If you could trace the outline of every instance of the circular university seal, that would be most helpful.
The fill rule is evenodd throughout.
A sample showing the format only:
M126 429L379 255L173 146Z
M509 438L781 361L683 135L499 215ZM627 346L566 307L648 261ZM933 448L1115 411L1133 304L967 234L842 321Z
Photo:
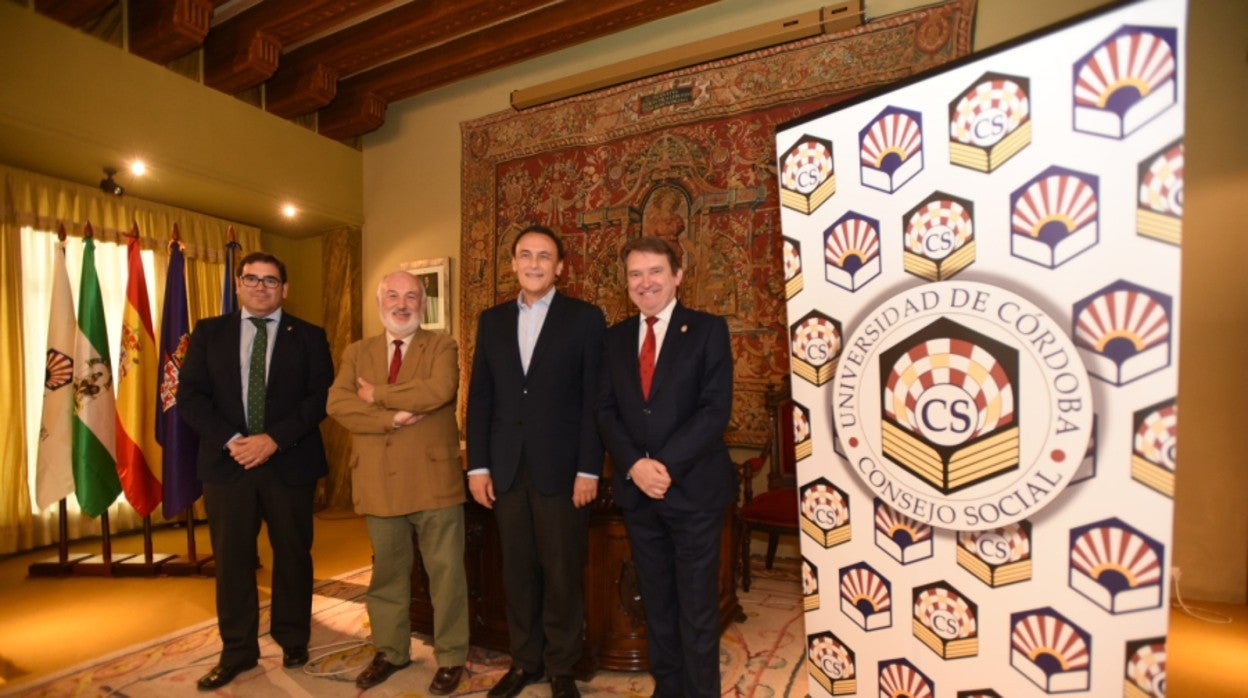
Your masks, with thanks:
M844 344L831 400L834 423L853 471L885 504L921 523L954 530L989 530L1034 516L1066 487L1085 455L1092 428L1093 408L1087 373L1074 346L1060 325L1034 304L1011 291L983 283L952 281L926 284L895 295L869 312Z

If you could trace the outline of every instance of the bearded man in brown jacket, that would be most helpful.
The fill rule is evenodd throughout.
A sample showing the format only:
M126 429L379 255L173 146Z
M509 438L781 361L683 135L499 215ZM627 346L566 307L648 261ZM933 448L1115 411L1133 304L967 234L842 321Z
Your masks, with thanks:
M374 568L366 600L376 653L371 663L355 680L361 690L377 685L410 662L410 578L414 559L412 535L415 530L428 576L434 621L434 647L438 668L429 687L430 694L449 695L460 683L469 645L467 585L464 564L464 476L459 457L459 444L455 410L459 376L457 344L451 337L419 328L428 297L416 277L401 271L385 276L378 287L377 302L385 332L351 344L345 351L328 399L327 412L352 433L353 451L351 462L353 501L356 512L365 515L374 553Z

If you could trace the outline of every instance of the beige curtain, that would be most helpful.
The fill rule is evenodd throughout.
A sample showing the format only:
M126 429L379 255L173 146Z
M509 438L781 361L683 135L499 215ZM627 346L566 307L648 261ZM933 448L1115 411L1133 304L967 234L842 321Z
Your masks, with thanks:
M40 269L23 269L20 248L20 229L26 226L54 232L63 225L70 236L79 237L88 221L97 240L115 242L137 225L142 246L155 252L157 297L151 299L153 317L158 323L162 313L165 278L168 264L168 246L175 224L185 248L190 322L220 313L225 247L231 227L244 253L260 249L260 229L132 197L113 197L95 188L0 165L0 300L0 370L11 389L0 392L0 414L7 415L14 428L5 429L0 437L0 555L56 542L57 511L32 512L25 440L26 429L39 426L25 424L25 400L41 398L24 394L22 375L23 356L22 327L22 274L47 273ZM140 526L140 520L123 498L109 510L114 530L124 530ZM99 522L71 512L68 524L71 539L100 534Z
M322 239L324 326L331 348L332 355L336 362L349 344L362 338L362 284L361 261L362 242L361 229L354 227L346 227L327 232ZM321 428L330 470L328 477L324 479L317 503L325 508L350 511L353 506L349 462L352 446L350 433L332 418L322 421Z
M0 391L0 414L12 416L24 416L23 344L22 340L20 239L16 232L0 224L0 373L0 377L10 389ZM24 429L10 428L0 430L0 553L12 552L21 538L29 538L32 505L27 474L26 442Z

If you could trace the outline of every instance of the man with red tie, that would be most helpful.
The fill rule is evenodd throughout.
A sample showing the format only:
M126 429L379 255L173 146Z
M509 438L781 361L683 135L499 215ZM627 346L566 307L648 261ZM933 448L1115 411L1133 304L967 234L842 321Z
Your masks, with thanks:
M467 584L464 566L464 488L455 411L458 382L458 349L452 337L419 328L427 300L423 286L413 275L400 271L384 277L376 295L384 333L351 344L345 351L329 394L327 412L353 434L352 487L354 509L364 515L374 553L374 567L366 600L376 653L371 663L355 678L358 688L370 689L410 663L410 581L414 559L412 535L417 534L423 563L428 574L434 621L434 652L438 667L428 689L434 695L449 695L460 685L469 645Z
M721 538L726 507L736 496L735 470L723 437L731 413L733 370L727 323L723 318L686 308L675 299L683 275L677 253L668 242L654 236L631 239L621 250L630 298L640 312L607 330L597 420L604 443L613 460L614 499L623 509L644 608L650 668L658 698L720 696L718 590Z

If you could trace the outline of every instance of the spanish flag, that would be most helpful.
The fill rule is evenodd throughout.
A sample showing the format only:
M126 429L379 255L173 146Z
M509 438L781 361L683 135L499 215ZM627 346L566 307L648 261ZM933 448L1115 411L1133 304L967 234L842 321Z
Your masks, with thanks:
M156 407L153 403L158 379L158 363L144 270L142 264L136 224L127 238L128 278L118 364L117 415L116 441L117 445L117 470L126 498L141 516L149 516L163 498L160 471L162 461L161 448L156 440L155 429Z

